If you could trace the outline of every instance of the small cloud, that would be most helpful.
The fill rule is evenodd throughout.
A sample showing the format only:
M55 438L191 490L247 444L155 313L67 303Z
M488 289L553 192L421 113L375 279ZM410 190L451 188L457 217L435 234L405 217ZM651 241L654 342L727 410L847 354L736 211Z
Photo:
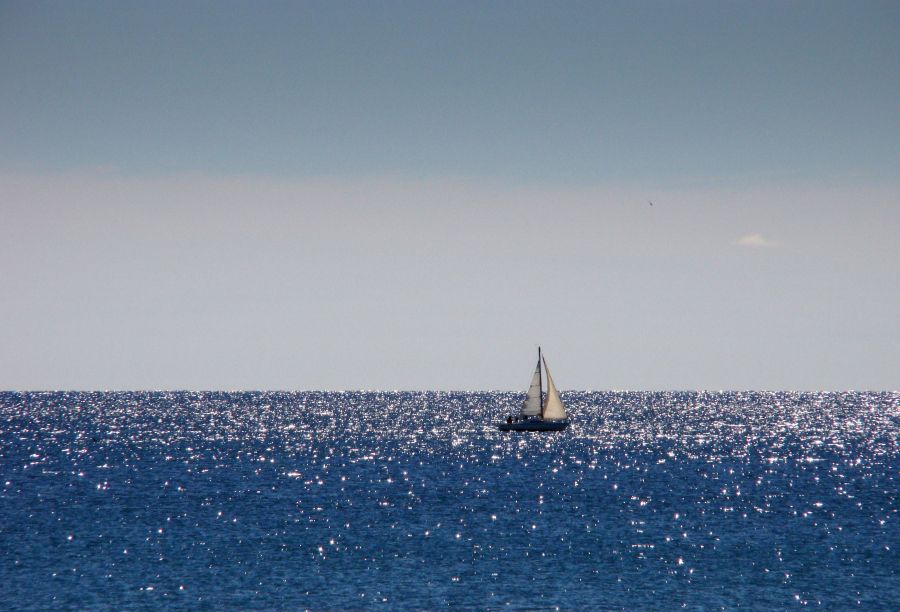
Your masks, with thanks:
M768 248L776 246L776 242L769 240L758 233L752 233L739 238L734 244L739 246L757 248Z

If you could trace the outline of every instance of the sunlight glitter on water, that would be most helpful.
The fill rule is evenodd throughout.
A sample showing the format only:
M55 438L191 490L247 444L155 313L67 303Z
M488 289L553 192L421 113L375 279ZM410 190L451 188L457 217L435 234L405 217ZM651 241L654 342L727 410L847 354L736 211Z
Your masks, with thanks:
M522 399L514 393L369 393L61 393L0 395L2 482L0 512L5 547L0 553L2 583L2 600L38 606L144 607L169 604L221 607L466 607L533 606L654 608L661 601L706 608L755 601L761 607L785 607L796 599L834 608L855 605L897 607L897 488L900 399L897 393L565 393L574 424L560 435L504 435L491 425Z

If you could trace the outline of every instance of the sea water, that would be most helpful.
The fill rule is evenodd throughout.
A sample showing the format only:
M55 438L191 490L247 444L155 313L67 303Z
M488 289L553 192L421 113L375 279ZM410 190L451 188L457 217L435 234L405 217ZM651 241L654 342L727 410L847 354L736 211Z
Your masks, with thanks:
M634 392L563 393L573 424L562 433L500 433L492 424L518 408L522 393L73 393L0 393L0 606L16 609L75 608L303 609L634 609L833 608L900 609L900 393Z

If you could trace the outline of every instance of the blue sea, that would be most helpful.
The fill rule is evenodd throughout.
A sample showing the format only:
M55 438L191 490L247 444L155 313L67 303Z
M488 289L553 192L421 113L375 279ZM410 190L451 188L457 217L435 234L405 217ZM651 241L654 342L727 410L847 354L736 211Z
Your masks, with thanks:
M866 393L712 392L564 392L573 425L561 433L500 433L492 424L518 408L522 393L336 392L0 393L0 607L11 609L591 609L900 609L900 392Z

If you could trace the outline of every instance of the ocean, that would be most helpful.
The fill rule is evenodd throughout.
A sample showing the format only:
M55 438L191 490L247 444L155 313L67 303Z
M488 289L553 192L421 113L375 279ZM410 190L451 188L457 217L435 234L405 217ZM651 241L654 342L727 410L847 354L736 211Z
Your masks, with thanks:
M588 609L592 610L833 609L900 610L900 392L797 393L789 392L563 392L573 424L562 433L500 433L492 424L518 408L523 393L341 392L51 392L0 393L0 607L11 609Z

